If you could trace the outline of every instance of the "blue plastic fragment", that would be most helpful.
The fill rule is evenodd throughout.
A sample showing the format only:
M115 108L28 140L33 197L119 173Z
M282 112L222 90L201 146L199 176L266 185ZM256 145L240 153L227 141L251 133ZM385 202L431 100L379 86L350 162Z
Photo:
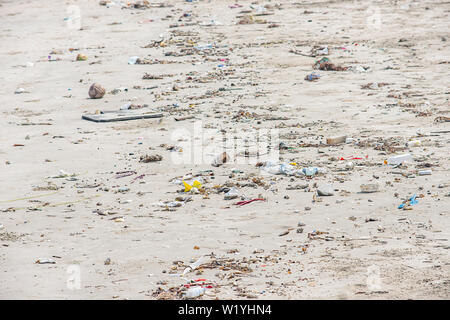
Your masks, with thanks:
M414 205L418 203L418 200L416 200L416 194L414 194L407 202L403 203L398 206L398 209L402 209L403 207L409 203L410 205Z

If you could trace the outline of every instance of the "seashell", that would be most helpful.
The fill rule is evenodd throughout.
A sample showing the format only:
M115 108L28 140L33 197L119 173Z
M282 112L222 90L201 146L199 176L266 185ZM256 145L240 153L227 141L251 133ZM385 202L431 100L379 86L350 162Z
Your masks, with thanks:
M98 99L103 97L106 91L100 84L99 84L96 83L92 84L89 90L89 94L90 98L94 99Z

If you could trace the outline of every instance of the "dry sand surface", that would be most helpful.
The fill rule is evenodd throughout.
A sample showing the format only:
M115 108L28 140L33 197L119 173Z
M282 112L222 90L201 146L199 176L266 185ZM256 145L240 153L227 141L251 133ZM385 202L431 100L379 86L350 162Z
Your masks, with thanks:
M449 221L450 208L449 39L450 5L448 1L238 1L187 1L143 2L139 5L92 1L0 0L1 117L0 122L0 299L181 299L188 286L207 288L199 299L444 299L450 298ZM163 114L162 118L99 123L82 119L82 115L117 110L128 103L147 112ZM249 148L225 149L231 159L217 168L205 156L214 155L225 137ZM89 99L88 89L95 82L107 89L102 99ZM407 153L411 159L398 165L386 165L385 159ZM270 168L263 156L269 152L280 155L275 162L287 166ZM185 193L181 180L202 182L201 186ZM328 146L326 138L345 135L351 140ZM378 192L362 194L360 184L377 184ZM267 146L253 140L261 131L263 137L273 136ZM239 197L225 201L225 193L234 186ZM317 174L303 175L302 168L319 167ZM162 155L161 161L139 161L146 156ZM397 207L415 194L417 203ZM235 202L257 198L263 199L240 206ZM304 78L313 72L321 77L313 82ZM322 58L321 68L337 70L314 70L313 65ZM185 269L203 256L196 270ZM127 63L135 55L145 64ZM328 188L332 196L318 195ZM431 170L431 175L419 175L422 170ZM204 150L188 148L195 143ZM79 54L88 60L76 61Z

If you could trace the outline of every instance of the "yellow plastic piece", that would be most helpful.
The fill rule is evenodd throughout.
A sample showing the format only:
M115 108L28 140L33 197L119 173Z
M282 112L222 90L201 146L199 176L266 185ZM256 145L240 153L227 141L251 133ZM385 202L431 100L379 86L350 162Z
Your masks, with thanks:
M188 192L193 188L201 189L202 185L199 181L196 180L194 181L192 186L187 183L184 181L183 180L183 184L185 188L184 192Z

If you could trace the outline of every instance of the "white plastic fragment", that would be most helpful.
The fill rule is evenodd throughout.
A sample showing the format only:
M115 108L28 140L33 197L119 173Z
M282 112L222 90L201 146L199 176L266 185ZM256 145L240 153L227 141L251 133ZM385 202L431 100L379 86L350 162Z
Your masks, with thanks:
M184 296L186 299L190 299L198 297L204 294L206 290L206 288L199 287L195 287L193 288L189 288L191 289L187 290Z
M183 276L189 272L193 271L199 267L204 261L205 260L205 256L201 256L197 261L189 265L183 272L182 276Z
M432 174L432 170L430 169L426 170L422 170L418 171L418 175L422 176L425 175L430 175Z
M42 258L38 259L35 263L38 264L55 264L56 262L56 261L50 258Z
M387 163L390 165L397 165L401 164L405 162L411 162L413 158L412 158L411 154L402 154L404 155L399 155L391 157L387 160Z

